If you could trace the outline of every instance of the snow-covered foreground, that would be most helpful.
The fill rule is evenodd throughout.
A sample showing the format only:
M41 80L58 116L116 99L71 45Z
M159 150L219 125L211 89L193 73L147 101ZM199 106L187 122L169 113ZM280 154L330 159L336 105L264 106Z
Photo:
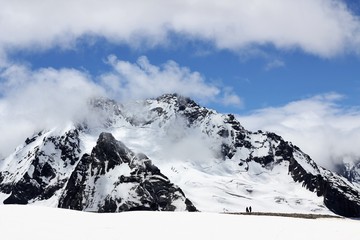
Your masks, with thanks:
M236 215L209 213L165 212L129 212L105 214L91 213L44 207L30 206L2 205L0 209L0 231L1 239L34 239L38 240L43 239L84 239L89 240L94 239L98 240L127 239L243 239L248 237L252 239L293 239L344 239L348 240L357 239L360 235L360 221L347 219L303 219L280 217Z

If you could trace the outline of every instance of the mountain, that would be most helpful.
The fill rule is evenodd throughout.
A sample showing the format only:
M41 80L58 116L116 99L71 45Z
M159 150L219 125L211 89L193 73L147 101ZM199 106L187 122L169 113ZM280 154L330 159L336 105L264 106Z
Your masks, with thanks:
M91 155L85 153L80 160L71 175L59 200L59 207L80 210L106 212L113 212L137 210L155 210L170 211L179 210L196 211L196 209L190 201L185 196L181 189L172 184L167 177L163 175L157 167L153 165L150 159L145 154L136 154L126 147L122 142L116 141L114 137L109 133L101 133L96 145L93 149Z
M360 187L360 161L358 160L354 160L354 158L344 157L336 167L335 170L339 175L343 176L351 182L356 185Z
M1 182L0 189L5 197L3 204L30 204L36 202L47 202L59 207L86 211L107 212L141 210L196 211L195 207L185 196L181 189L170 182L151 161L145 154L136 154L129 149L121 141L116 141L110 133L101 133L90 155L85 152L81 157L81 139L79 129L68 129L62 133L51 131L45 134L39 133L30 139L26 139L25 144L21 147L4 162L6 170L1 172L0 177Z
M40 132L29 138L0 164L0 200L5 204L13 203L42 205L90 211L107 212L135 210L177 210L219 212L243 212L248 205L255 211L276 212L333 213L349 217L360 217L360 197L358 185L335 173L318 166L311 158L297 147L273 133L260 131L254 132L246 130L232 114L221 114L201 106L191 99L174 94L166 94L155 99L119 104L113 100L103 99L92 99L89 104L91 114L82 121Z

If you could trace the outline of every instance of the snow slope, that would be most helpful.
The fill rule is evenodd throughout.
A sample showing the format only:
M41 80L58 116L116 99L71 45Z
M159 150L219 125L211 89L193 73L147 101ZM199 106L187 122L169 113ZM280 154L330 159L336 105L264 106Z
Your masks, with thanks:
M237 215L233 215L209 213L165 212L131 212L99 214L52 208L29 206L6 205L0 207L0 234L2 239L23 240L35 240L50 239L54 240L77 239L97 240L102 239L110 240L125 239L221 239L247 239L288 240L317 239L336 240L340 239L357 240L360 234L360 224L359 220L343 219L305 219L281 217Z
M258 211L314 213L333 214L324 206L322 198L302 187L302 183L295 182L288 173L288 163L281 163L271 169L265 169L257 162L247 162L249 169L245 171L239 165L238 158L223 160L216 156L209 148L213 142L205 137L195 129L186 129L182 130L169 128L159 128L155 125L142 127L126 126L122 125L110 129L115 138L122 141L131 149L148 154L150 158L172 182L176 183L200 211L211 212L235 212L244 211L246 207L251 205ZM96 138L91 137L99 133L82 134L82 140L89 150L96 145ZM184 124L180 119L178 124Z

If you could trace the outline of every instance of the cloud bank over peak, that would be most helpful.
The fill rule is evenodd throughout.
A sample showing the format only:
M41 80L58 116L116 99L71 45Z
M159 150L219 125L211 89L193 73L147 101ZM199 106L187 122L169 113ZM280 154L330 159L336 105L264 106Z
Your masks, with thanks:
M314 160L323 166L334 170L337 164L341 162L350 160L356 162L360 160L360 151L358 144L360 141L360 109L356 108L345 108L339 105L344 96L336 93L328 93L292 102L280 107L275 107L258 110L247 116L239 116L240 121L244 127L255 131L259 129L274 132L282 136L285 140L289 141L298 146Z
M217 49L228 49L234 51L242 51L248 48L270 45L280 49L299 49L307 53L327 58L348 52L358 52L360 44L360 18L350 11L342 0L272 0L234 1L230 0L218 1L199 0L195 1L168 0L142 1L117 1L113 0L95 1L81 0L77 1L65 0L59 2L40 0L35 1L2 1L0 11L0 32L4 33L0 36L0 49L7 51L13 49L48 49L56 46L66 48L73 47L78 39L85 36L102 37L113 43L124 43L137 47L145 45L149 47L157 45L170 44L170 34L176 34L190 40L194 39L212 43Z
M12 66L0 72L0 132L2 132L2 137L0 140L0 156L6 156L13 151L15 147L23 142L25 138L30 136L36 132L48 128L52 128L56 126L63 126L71 120L77 120L82 118L87 113L87 100L93 97L101 96L105 93L100 87L89 81L89 76L85 73L72 69L62 69L58 70L50 68L36 70L32 70L25 66L21 65L12 65Z
M115 55L110 55L107 60L108 64L112 67L113 71L104 74L99 77L101 84L112 98L116 98L121 100L132 99L140 99L158 96L167 93L178 93L185 96L191 97L203 103L212 102L217 102L224 105L229 105L242 106L242 100L234 93L230 87L220 87L213 84L207 80L199 72L193 71L186 67L181 66L174 61L170 60L159 66L151 64L146 56L139 57L137 61L133 63L127 61L119 60Z
M107 62L112 69L99 76L92 76L83 70L64 68L60 69L48 68L32 69L28 66L19 64L11 64L6 67L0 68L0 131L3 135L0 139L0 156L7 156L15 147L23 142L25 138L30 136L37 131L56 126L62 126L70 121L80 121L88 117L88 100L94 97L108 97L122 102L132 100L138 100L157 96L167 93L178 93L192 98L203 103L210 102L215 102L220 104L241 106L242 102L239 96L234 93L230 87L219 87L207 82L200 73L179 65L173 61L168 61L160 66L152 65L147 57L143 56L133 63L119 59L113 55L109 55Z

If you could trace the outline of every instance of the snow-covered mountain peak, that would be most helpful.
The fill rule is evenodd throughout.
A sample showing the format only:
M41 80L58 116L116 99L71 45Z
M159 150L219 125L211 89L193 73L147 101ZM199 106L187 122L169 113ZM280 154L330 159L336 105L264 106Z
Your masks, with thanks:
M189 98L178 94L176 93L172 93L174 94L164 94L154 99L149 99L148 101L154 100L176 106L177 107L181 109L179 110L184 110L184 108L189 107L195 107L202 108L196 102Z
M242 211L250 205L258 211L303 212L335 213L347 216L360 216L360 197L358 188L342 177L318 166L310 157L295 146L274 133L258 131L254 132L246 130L233 114L221 114L201 106L191 99L175 94L167 94L157 98L120 104L112 100L98 98L90 101L88 114L84 121L42 132L30 137L0 164L0 200L7 203L41 204L90 211L122 211L138 209L167 210L194 210L218 212L229 211L233 212Z
M127 120L133 125L142 126L151 124L160 126L160 127L176 120L182 118L185 123L189 126L205 118L206 116L214 113L214 111L205 108L200 106L192 100L188 98L181 96L177 94L166 94L157 98L134 102L124 104L124 115Z

